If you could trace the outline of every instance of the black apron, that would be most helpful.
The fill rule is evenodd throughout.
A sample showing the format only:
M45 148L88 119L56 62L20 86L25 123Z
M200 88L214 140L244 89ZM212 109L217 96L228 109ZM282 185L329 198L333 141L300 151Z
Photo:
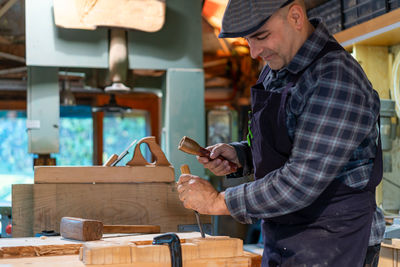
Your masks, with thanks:
M374 161L373 173L367 185L363 190L355 189L345 185L342 181L334 180L314 202L307 207L293 213L272 218L263 219L262 230L264 249L262 267L271 266L349 266L354 267L363 266L370 234L373 215L376 207L375 198L375 188L382 179L382 156L381 143L379 134L377 152ZM262 83L268 73L269 68L265 68L261 74L257 84L251 88L252 112L250 127L252 135L251 142L255 179L261 179L270 172L283 166L288 159L293 145L288 135L288 130L286 124L286 110L285 106L290 89L303 73L299 73L281 92L266 91ZM343 49L340 45L334 42L328 42L316 58L316 60L331 51Z

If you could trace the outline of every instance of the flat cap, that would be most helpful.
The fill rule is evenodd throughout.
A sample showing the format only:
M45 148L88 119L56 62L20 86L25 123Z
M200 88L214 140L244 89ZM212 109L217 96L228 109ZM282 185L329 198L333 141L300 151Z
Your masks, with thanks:
M218 37L221 38L226 38L243 37L256 31L265 23L274 12L294 1L292 0L229 0L222 21L221 31Z

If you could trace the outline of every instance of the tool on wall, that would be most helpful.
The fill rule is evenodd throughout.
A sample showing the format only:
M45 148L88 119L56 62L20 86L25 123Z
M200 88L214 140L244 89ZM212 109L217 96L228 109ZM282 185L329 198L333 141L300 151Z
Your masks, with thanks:
M160 233L160 226L152 225L105 225L100 221L80 218L70 217L62 217L60 225L60 232L61 236L65 238L83 241L101 240L103 233Z
M210 151L200 146L197 142L190 138L186 136L185 136L180 140L179 144L178 149L184 152L189 154L196 155L204 157L208 157L210 160ZM233 171L237 171L237 165L234 163L229 161L229 165ZM227 159L221 156L216 157L221 160L227 160Z
M169 249L171 257L171 267L182 267L182 258L181 243L179 237L174 233L167 233L156 237L155 236L152 243L153 245L157 245L168 244Z
M202 238L205 238L205 234L202 226L200 220L200 216L198 212L196 211L194 211L195 213L197 223L201 234ZM190 174L190 170L188 165L184 164L186 165L182 165L180 168L182 174Z

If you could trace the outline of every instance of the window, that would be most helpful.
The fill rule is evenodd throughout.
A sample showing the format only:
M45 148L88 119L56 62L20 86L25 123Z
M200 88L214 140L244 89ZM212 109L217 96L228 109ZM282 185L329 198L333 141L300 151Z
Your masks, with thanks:
M134 110L130 113L127 113L122 116L118 113L106 113L104 117L103 130L103 162L106 162L109 157L113 154L121 154L135 139L138 140L149 135L150 131L149 126L148 112L144 111ZM128 150L130 154L124 157L118 164L119 166L123 166L132 159L133 147ZM141 146L142 155L150 162L148 149L144 150Z
M24 183L26 184L33 183L33 155L28 153L28 137L26 131L26 111L0 111L0 206L11 206L11 184Z
M28 136L26 130L26 111L0 111L0 206L11 206L11 184L26 184L33 183L34 179L33 162L34 155L28 153ZM56 160L57 165L61 166L91 166L93 159L93 122L91 108L90 106L60 106L60 152L52 155ZM132 113L128 113L123 115L110 113L105 114L103 121L103 163L113 153L118 154L122 153L134 139L138 140L150 134L149 111L133 110ZM128 154L118 165L124 165L132 158L132 154ZM142 149L142 153L145 158L150 161L149 153L146 149Z

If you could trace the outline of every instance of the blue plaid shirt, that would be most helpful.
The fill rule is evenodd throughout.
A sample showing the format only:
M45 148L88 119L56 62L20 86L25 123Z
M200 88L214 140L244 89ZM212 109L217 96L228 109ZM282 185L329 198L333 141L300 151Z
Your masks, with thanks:
M334 179L340 179L348 186L361 189L366 186L372 173L373 163L371 159L375 158L378 133L376 125L380 107L380 100L362 69L349 53L342 51L332 51L308 66L315 58L329 40L335 41L325 27L319 20L313 18L312 23L315 27L315 31L306 41L292 60L286 67L278 71L271 71L263 82L266 90L277 91L283 90L288 81L288 74L295 74L306 69L292 90L286 106L288 133L293 142L292 153L287 163L282 167L269 173L263 179L226 189L225 200L232 217L243 223L252 223L261 218L274 217L294 212L310 205ZM250 149L246 142L233 143L244 170L236 176L250 175L253 169ZM381 210L377 208L373 221L369 245L381 244L385 227L384 217Z

